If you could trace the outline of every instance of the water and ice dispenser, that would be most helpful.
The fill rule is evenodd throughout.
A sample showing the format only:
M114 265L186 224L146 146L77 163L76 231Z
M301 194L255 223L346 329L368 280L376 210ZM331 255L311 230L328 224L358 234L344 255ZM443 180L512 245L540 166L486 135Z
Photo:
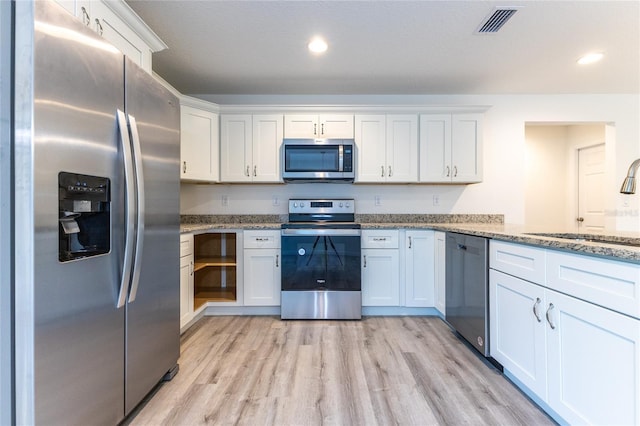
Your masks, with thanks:
M64 262L104 254L110 252L110 182L108 178L64 172L58 174L59 192L59 261Z

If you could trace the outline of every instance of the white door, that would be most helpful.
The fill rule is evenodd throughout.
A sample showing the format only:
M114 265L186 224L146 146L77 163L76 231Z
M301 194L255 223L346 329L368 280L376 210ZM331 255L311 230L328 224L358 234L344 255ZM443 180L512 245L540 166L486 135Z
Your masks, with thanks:
M419 178L421 182L451 182L451 114L430 114L420 116L420 132L419 149L420 153L419 170Z
M548 405L569 424L623 425L640 425L640 321L635 319L548 289L546 295L548 362Z
M398 249L362 249L363 260L362 265L362 302L363 306L399 306L399 253Z
M405 281L405 305L413 307L434 307L435 278L434 257L434 231L407 231L405 242L405 268L406 272Z
M319 118L319 137L324 138L352 139L354 136L354 116L349 114L334 114L332 115L321 115Z
M218 180L218 115L214 113L187 106L181 105L181 132L180 136L181 150L181 179L213 182Z
M435 254L434 252L435 263L434 267L435 273L435 307L444 317L446 308L446 238L444 232L437 231L435 234Z
M183 327L191 320L193 311L193 255L180 257L180 327Z
M253 137L252 152L253 166L251 171L252 177L254 182L281 182L280 163L281 153L281 149L283 138L283 119L282 115L253 115Z
M252 115L221 115L220 161L220 168L221 182L248 182L252 181L253 164L252 163Z
M416 115L387 115L386 157L387 165L386 163L387 182L417 182L418 178L418 121Z
M244 304L254 306L280 306L280 292L281 288L280 281L280 249L244 249Z
M386 158L386 119L385 115L358 115L355 119L355 139L357 155L356 172L356 182L384 182L386 174L385 170Z
M544 289L537 285L498 271L490 269L490 355L499 362L514 376L544 401L547 396L546 378L547 374L546 357L546 324L543 320L546 306L544 302Z
M605 221L604 211L605 145L603 144L578 150L578 212L577 223L579 231L592 232L603 232Z
M294 114L284 115L284 136L287 138L314 138L319 137L318 126L318 115Z
M482 114L455 114L452 116L451 147L451 163L452 182L480 182L482 179Z

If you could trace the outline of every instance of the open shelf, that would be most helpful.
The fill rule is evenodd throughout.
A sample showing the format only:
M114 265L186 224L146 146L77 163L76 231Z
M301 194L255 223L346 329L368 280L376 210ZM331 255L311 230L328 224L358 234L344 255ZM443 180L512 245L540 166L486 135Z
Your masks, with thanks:
M236 275L237 269L236 242L237 238L236 233L229 232L225 233L209 233L194 236L194 310L209 302L237 302Z

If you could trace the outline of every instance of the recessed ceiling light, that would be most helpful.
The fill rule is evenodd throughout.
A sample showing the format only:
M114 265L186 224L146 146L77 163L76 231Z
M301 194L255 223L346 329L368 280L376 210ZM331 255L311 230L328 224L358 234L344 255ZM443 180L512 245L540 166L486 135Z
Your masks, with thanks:
M577 62L578 64L583 65L591 64L599 61L603 58L604 54L600 52L595 52L593 53L589 53L581 57Z
M309 50L314 53L318 54L322 53L326 51L328 47L327 43L321 38L319 37L314 37L308 45Z

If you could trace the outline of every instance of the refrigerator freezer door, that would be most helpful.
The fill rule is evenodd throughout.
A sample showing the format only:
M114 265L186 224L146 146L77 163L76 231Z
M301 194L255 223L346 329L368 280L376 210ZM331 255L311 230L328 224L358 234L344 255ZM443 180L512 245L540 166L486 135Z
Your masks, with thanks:
M144 239L138 254L140 267L133 274L140 273L135 298L130 297L127 305L126 360L126 393L125 412L129 413L171 368L176 365L179 354L179 161L180 154L179 139L179 101L148 74L126 59L126 113L135 118L139 140L144 180L144 194L140 194L145 214L144 227L137 237Z
M36 424L116 424L123 418L124 408L123 360L125 308L116 308L123 256L123 186L122 153L119 147L116 109L124 109L123 55L79 23L61 7L52 2L36 1L35 6L34 97L33 136L34 154L33 163L34 189L15 196L33 197L35 234L33 290L34 346L33 358L35 403L34 414ZM60 263L58 259L59 216L58 211L58 175L61 171L108 178L111 186L110 219L112 225L110 252L92 257Z

